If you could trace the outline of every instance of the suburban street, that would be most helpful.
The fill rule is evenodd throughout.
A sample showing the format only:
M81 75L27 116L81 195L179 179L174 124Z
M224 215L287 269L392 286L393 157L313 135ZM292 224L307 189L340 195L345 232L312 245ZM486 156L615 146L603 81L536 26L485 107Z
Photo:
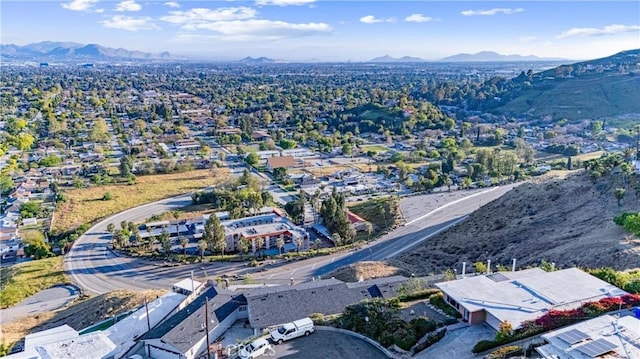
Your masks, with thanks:
M145 205L116 214L98 223L79 238L64 259L65 269L77 285L90 292L100 294L119 289L132 290L163 288L170 288L172 284L189 276L192 270L196 278L201 279L227 274L250 274L255 281L266 283L285 283L293 279L299 282L324 275L339 267L360 261L388 259L416 245L434 235L461 221L469 214L481 206L501 196L517 184L465 192L438 193L404 198L402 204L405 224L368 245L363 246L357 250L303 260L286 262L278 259L258 268L248 268L245 263L216 262L201 264L166 266L160 261L152 261L144 259L117 256L107 248L110 238L106 228L108 223L119 223L124 220L131 221L140 221L151 216L191 204L190 194L171 198Z

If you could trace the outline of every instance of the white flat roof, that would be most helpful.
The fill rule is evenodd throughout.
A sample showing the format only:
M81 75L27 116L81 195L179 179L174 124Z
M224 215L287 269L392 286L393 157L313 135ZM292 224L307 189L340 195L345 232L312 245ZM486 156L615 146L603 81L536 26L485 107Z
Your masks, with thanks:
M538 268L534 268L515 272L499 272L488 275L481 275L447 282L437 283L436 286L470 312L475 312L484 310L501 321L508 320L517 329L522 322L535 319L541 316L549 309L565 309L579 307L583 301L594 301L607 296L619 296L627 293L626 292L576 268L572 268L550 272L546 272Z
M630 316L620 317L616 325L616 320L615 316L605 315L544 334L542 337L549 343L536 349L545 358L570 359L591 359L592 357L579 350L583 346L595 341L602 339L616 346L612 351L617 355L601 355L597 358L640 358L640 319ZM562 333L577 330L587 338L576 343L571 344L559 337Z
M197 289L202 283L193 279L193 282L191 278L186 278L174 284L173 283L173 287L177 287L191 292L193 289Z
M36 349L41 358L46 359L72 359L101 358L105 356L117 346L103 333L87 334L77 338L68 339L40 346Z

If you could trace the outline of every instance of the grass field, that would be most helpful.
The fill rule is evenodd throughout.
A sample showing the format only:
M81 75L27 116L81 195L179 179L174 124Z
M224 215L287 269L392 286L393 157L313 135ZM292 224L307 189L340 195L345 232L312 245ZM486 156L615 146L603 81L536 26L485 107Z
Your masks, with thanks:
M62 261L63 257L60 256L27 262L10 267L1 269L0 276L0 282L2 286L0 293L0 308L4 309L17 303L41 290L67 281L64 273Z
M337 172L347 170L351 168L348 166L343 166L339 165L338 166L334 166L312 167L305 167L307 172L319 177L322 176L332 175L336 173Z
M374 151L378 153L386 152L389 151L389 148L385 146L379 145L364 145L360 147L363 152L372 151Z
M65 190L66 200L54 214L53 228L54 232L71 230L84 223L89 223L112 214L147 203L156 201L165 198L202 189L221 182L227 178L228 171L224 169L216 169L214 174L211 170L199 170L173 174L141 176L137 177L136 184L132 185L120 185L98 186L80 189ZM113 200L103 201L102 196L107 192L113 195Z

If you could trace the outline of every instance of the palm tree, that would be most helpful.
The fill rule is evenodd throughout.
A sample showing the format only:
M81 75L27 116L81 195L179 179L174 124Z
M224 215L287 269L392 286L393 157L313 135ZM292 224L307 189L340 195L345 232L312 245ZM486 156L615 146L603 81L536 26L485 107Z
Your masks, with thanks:
M367 242L369 242L370 238L371 235L373 230L373 226L372 226L371 222L365 222L365 231L367 234Z
M278 238L276 241L276 247L277 247L279 251L279 255L282 255L282 249L284 246L284 240L282 238Z
M167 255L168 257L171 247L171 242L169 233L165 231L163 231L159 239L161 246L166 257Z
M200 240L198 243L198 248L200 249L201 259L205 258L204 257L204 253L208 246L208 243L204 240Z
M255 240L256 249L260 254L262 250L262 248L265 244L265 238L263 237L257 237ZM255 256L255 253L254 254Z
M323 241L319 238L317 238L314 242L316 246L316 251L320 252L319 251L319 248L322 242Z
M300 249L303 243L303 239L302 237L298 237L295 239L296 247L296 252L299 253L300 251Z
M183 254L186 254L186 248L188 244L188 239L185 237L180 237L180 244L183 250Z
M180 212L176 210L172 212L172 215L174 219L176 222L176 236L179 236L179 223L178 219L180 218Z

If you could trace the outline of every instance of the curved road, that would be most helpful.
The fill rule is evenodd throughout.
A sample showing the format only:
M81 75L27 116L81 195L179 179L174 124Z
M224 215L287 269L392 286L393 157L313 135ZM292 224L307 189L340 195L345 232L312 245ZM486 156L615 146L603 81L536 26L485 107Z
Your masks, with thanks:
M341 266L365 260L381 260L390 258L404 251L462 220L481 205L496 199L518 184L513 184L508 186L494 187L486 190L470 192L466 197L449 199L437 194L423 196L417 201L424 202L429 196L438 197L438 207L417 218L412 218L403 226L383 236L371 244L356 251L312 258L302 261L282 262L256 268L247 268L244 263L217 262L202 264L182 265L175 267L165 267L159 262L136 258L115 256L107 247L110 237L106 229L108 223L118 224L122 221L141 221L153 215L189 205L191 201L190 194L171 198L134 208L114 215L96 224L77 240L65 257L64 268L77 284L87 291L100 294L119 289L132 290L164 288L170 288L172 284L189 276L192 270L197 278L204 278L222 274L240 274L251 273L255 280L267 283L282 283L293 278L298 281L324 275ZM410 197L402 200L415 200L419 197Z

